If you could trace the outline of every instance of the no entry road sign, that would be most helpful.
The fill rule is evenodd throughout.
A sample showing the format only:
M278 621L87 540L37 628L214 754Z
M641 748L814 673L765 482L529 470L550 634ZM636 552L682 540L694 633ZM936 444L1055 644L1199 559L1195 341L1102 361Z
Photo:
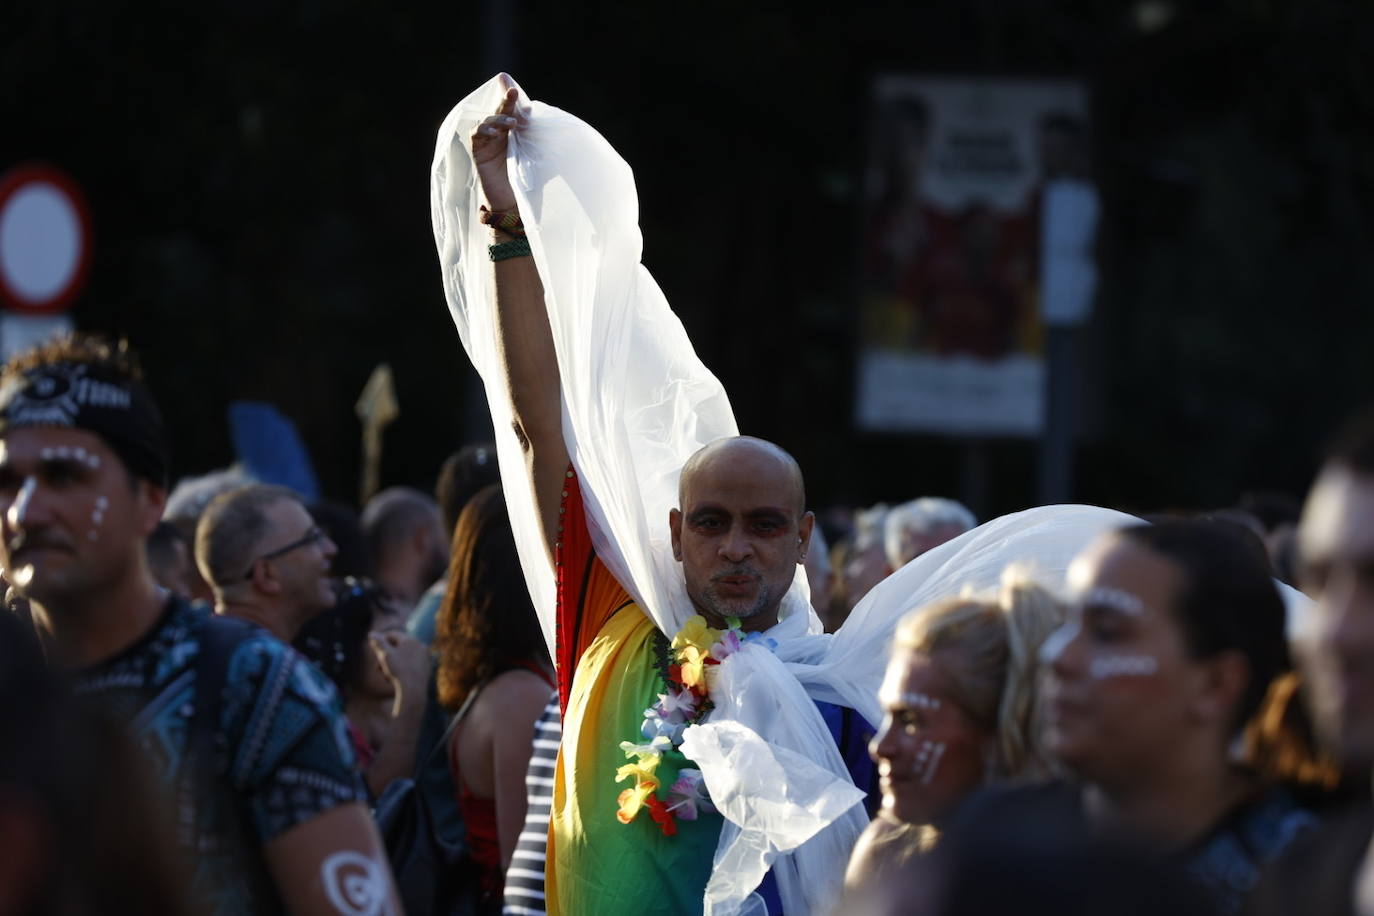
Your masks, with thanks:
M63 172L46 164L29 164L16 167L0 177L0 298L7 307L26 313L50 314L63 311L79 292L85 280L90 258L90 220L84 200L75 182Z

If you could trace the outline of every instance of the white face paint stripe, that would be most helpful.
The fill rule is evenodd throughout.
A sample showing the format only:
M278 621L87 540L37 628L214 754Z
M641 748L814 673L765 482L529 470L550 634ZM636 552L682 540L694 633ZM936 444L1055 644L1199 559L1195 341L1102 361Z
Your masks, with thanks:
M1077 620L1071 619L1053 632L1042 644L1039 651L1039 660L1042 665L1052 665L1067 647L1080 634L1081 629Z
M24 481L14 501L9 508L8 519L10 525L16 527L22 526L37 487L37 480L32 476L27 476Z
M1089 662L1089 676L1096 680L1125 676L1149 676L1158 672L1158 660L1152 656L1144 654L1107 654L1094 656ZM1072 620L1053 632L1040 647L1039 657L1042 665L1051 666L1071 643L1081 634L1081 628L1078 621Z
M938 770L943 755L947 746L943 743L938 743L935 748L929 765L923 778L923 784L929 784L934 778Z
M913 773L920 778L923 785L928 785L933 781L946 748L945 743L926 740L919 746L912 768Z
M1145 603L1138 597L1126 591L1113 588L1099 587L1091 589L1081 597L1080 604L1085 607L1092 606L1105 606L1132 616L1139 616L1145 613Z
M1124 654L1099 656L1091 660L1089 671L1092 678L1100 680L1117 677L1129 677L1150 676L1158 672L1158 661L1152 656L1140 654Z

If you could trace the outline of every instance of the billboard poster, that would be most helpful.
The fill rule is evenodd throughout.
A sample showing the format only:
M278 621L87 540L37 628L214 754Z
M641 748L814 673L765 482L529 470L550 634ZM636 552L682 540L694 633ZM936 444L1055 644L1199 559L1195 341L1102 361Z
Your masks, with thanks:
M1047 189L1087 186L1087 91L1080 83L1058 80L952 78L892 75L875 82L874 115L865 180L856 425L868 431L919 432L967 436L1037 436L1045 418L1045 321L1042 313L1041 240Z

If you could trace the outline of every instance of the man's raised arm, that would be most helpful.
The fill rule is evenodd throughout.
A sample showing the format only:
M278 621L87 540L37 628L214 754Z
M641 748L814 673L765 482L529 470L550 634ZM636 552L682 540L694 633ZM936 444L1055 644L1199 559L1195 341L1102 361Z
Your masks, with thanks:
M541 284L533 259L527 252L505 257L511 250L498 248L493 254L495 277L497 349L504 370L513 410L514 428L526 459L546 550L552 564L559 506L568 458L562 430L562 411L558 367ZM518 92L502 74L508 90L500 108L477 127L471 137L473 159L490 212L519 216L506 165L509 132L522 124L517 109ZM493 226L493 242L498 245L521 242L524 238Z

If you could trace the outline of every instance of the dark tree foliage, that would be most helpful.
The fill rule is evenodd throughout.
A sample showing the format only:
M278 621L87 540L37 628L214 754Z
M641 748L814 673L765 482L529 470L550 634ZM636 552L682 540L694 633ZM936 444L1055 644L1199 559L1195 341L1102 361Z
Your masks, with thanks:
M881 72L1081 76L1094 88L1096 169L1105 202L1093 391L1102 422L1080 456L1079 499L1130 507L1222 505L1247 487L1305 488L1318 444L1342 416L1374 393L1367 349L1374 321L1374 136L1374 14L1366 3L1327 0L1145 3L1031 0L833 5L821 14L737 4L502 3L515 25L513 48L494 47L484 5L246 0L172 4L13 0L0 8L0 169L31 158L55 162L75 175L88 192L98 231L91 283L74 311L79 326L130 335L176 432L176 471L197 473L230 460L224 408L233 397L270 399L298 422L329 496L354 498L360 440L352 405L373 365L387 359L396 372L402 415L387 435L384 480L428 486L447 452L483 432L483 402L445 310L429 227L428 174L436 129L450 106L502 65L533 94L594 123L637 170L646 260L731 396L744 431L777 439L800 457L817 503L959 492L963 448L931 437L856 435L851 423L858 182L866 137L870 78ZM1028 443L1002 442L985 449L991 484L984 513L1032 504L1035 452Z

